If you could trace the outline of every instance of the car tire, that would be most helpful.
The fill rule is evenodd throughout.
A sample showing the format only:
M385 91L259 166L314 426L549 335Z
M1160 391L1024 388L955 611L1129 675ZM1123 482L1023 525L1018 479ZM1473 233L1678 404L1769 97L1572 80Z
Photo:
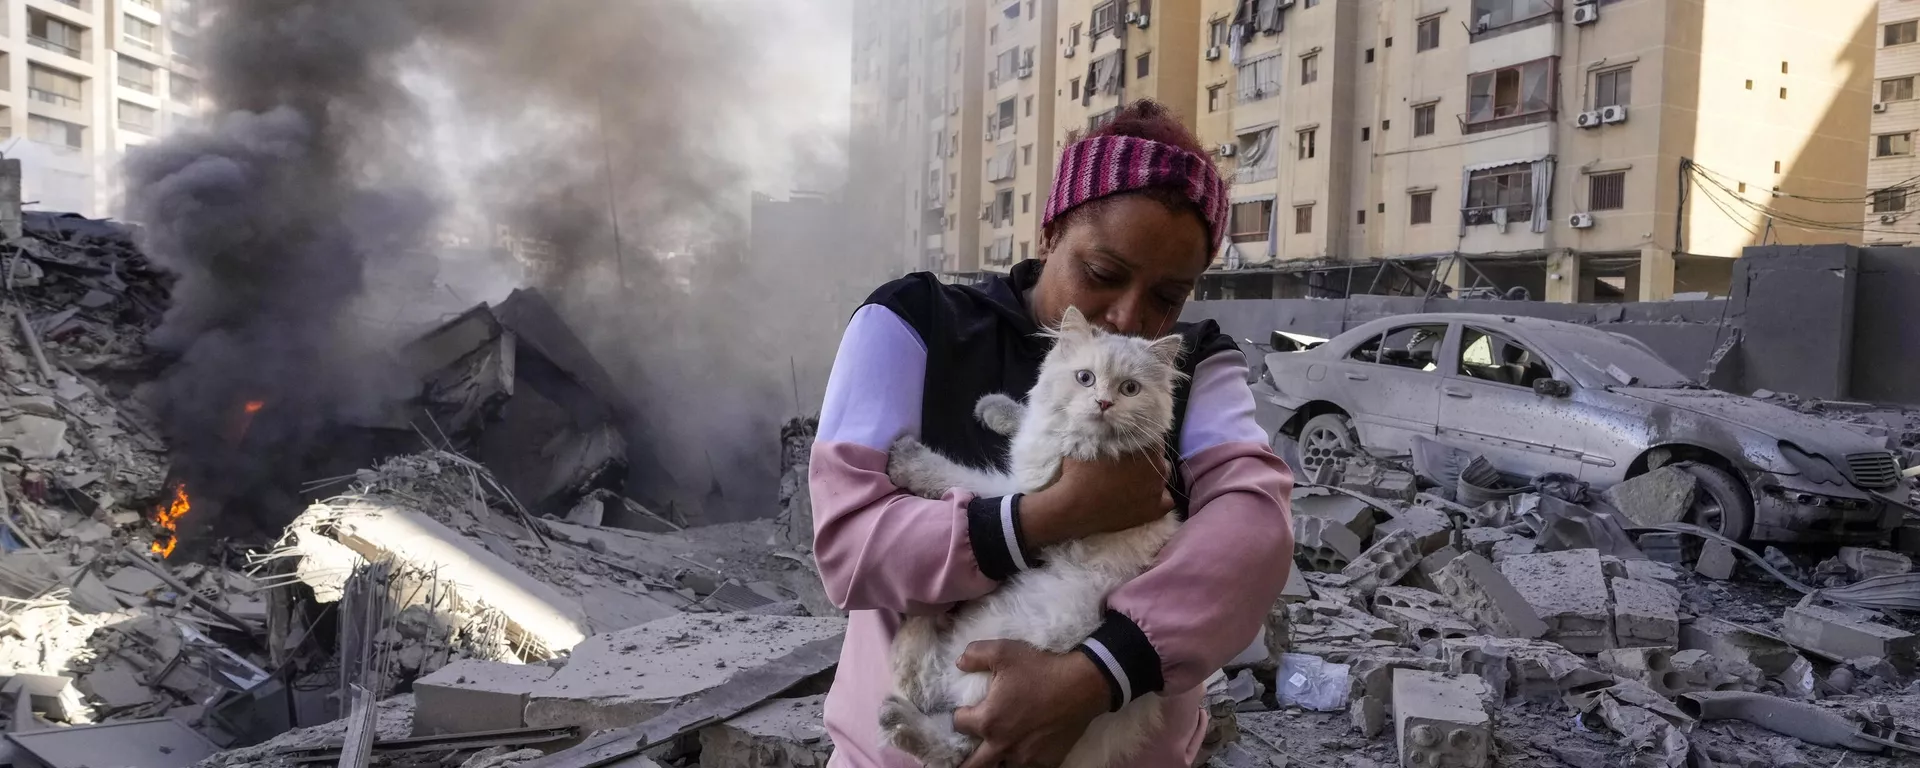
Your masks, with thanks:
M1716 532L1737 542L1744 542L1749 534L1753 516L1753 501L1744 484L1728 472L1715 466L1685 461L1677 466L1696 478L1699 484L1694 503L1688 515L1687 521Z
M1335 457L1337 452L1343 450L1351 454L1358 454L1362 448L1348 417L1340 413L1323 413L1308 420L1301 430L1298 445L1301 472L1309 481L1317 475L1319 467Z

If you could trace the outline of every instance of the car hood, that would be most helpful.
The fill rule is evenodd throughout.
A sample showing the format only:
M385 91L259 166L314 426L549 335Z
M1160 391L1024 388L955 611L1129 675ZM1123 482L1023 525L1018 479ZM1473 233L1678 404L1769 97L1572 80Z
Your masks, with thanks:
M1712 390L1653 389L1616 387L1612 389L1617 394L1655 404L1686 410L1700 415L1725 421L1739 427L1793 443L1810 452L1825 454L1839 466L1845 466L1844 456L1852 453L1885 450L1885 442L1840 423L1808 415L1758 399Z

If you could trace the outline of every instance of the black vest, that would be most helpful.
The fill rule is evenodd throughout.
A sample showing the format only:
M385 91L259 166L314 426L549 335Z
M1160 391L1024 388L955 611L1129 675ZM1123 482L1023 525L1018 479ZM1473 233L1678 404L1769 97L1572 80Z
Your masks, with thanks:
M1039 276L1042 262L1032 259L1015 265L1007 277L996 277L974 286L945 284L928 272L911 273L879 288L864 302L890 308L915 330L927 348L920 440L941 454L972 466L1005 468L1009 439L988 429L973 416L973 406L984 394L1003 393L1024 401L1052 344L1035 323L1023 297ZM1179 367L1188 376L1175 389L1174 422L1166 443L1172 472L1169 486L1183 519L1187 511L1186 482L1180 467L1180 435L1184 421L1191 378L1200 363L1212 355L1239 348L1211 319L1195 323L1176 323L1173 330L1183 337L1184 353Z

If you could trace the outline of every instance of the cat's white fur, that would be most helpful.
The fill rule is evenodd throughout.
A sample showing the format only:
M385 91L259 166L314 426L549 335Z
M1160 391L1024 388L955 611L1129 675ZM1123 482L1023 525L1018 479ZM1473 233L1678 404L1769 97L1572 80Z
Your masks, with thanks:
M1071 306L1066 312L1025 406L1002 394L985 395L976 405L975 416L992 430L1011 437L1009 473L969 467L943 457L910 436L898 439L890 450L889 475L896 485L925 498L938 498L954 487L985 497L1037 492L1056 481L1064 457L1090 461L1145 450L1159 452L1173 419L1173 393L1182 346L1179 335L1149 340L1102 332ZM952 710L983 701L992 675L960 672L954 665L970 642L992 639L1018 640L1056 654L1071 652L1101 624L1108 594L1149 567L1180 522L1171 514L1150 524L1058 544L1038 553L1043 565L1017 574L993 592L944 616L906 616L891 648L896 690L884 701L880 715L883 743L914 756L932 768L955 768L977 747L977 740L952 730ZM1160 723L1160 696L1149 693L1094 719L1061 768L1105 768L1130 758Z

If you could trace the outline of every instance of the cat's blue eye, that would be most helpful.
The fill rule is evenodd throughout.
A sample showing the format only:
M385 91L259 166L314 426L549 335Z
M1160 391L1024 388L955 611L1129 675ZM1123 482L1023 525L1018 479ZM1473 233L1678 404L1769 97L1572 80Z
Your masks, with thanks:
M1128 397L1137 396L1141 390L1141 385L1136 380L1127 380L1120 385L1119 390L1121 394Z
M1076 371L1075 376L1076 381L1083 387L1091 387L1095 382L1095 376L1093 372L1089 370L1083 369Z

